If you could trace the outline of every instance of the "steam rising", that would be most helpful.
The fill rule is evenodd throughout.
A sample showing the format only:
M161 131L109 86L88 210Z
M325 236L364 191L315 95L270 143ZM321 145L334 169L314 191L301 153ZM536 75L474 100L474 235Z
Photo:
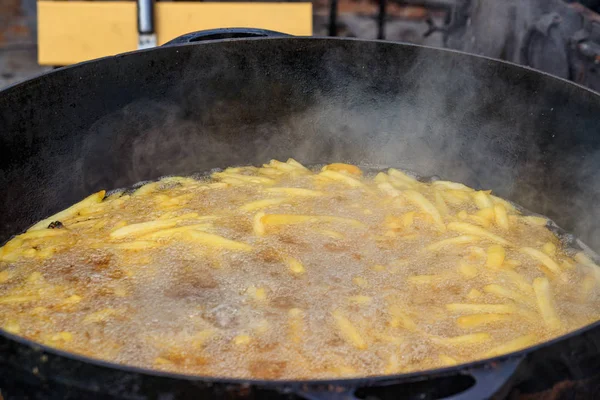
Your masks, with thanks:
M236 164L259 164L270 160L291 157L308 164L342 161L374 166L394 166L483 188L556 220L561 227L574 232L594 249L600 249L600 175L593 173L600 168L600 156L583 143L598 130L593 108L598 109L598 98L591 92L507 65L465 55L393 44L302 40L271 40L219 43L180 49L189 56L181 72L154 83L146 95L98 121L87 135L79 161L86 191L127 186L133 183L172 174L184 175Z

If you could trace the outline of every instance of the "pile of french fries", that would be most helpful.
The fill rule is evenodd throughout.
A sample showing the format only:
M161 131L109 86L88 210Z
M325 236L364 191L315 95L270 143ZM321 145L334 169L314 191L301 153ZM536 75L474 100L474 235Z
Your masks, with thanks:
M5 331L73 352L172 371L258 378L305 378L389 374L453 365L516 351L576 329L597 319L600 270L589 254L568 248L549 230L547 218L523 214L515 205L484 190L476 190L451 181L424 182L395 168L372 175L351 164L336 163L310 169L290 158L287 162L273 160L259 167L232 167L212 174L209 180L170 176L129 190L109 194L99 191L10 239L0 250L0 324ZM280 283L293 286L304 300L276 307L277 280L249 278L239 302L258 316L245 326L233 329L203 317L192 332L165 334L132 331L130 335L153 349L145 360L120 358L129 344L102 327L125 326L135 317L141 278L161 280L170 258L217 278L194 289L199 293L225 283L219 278L243 274L239 259L259 271L272 264ZM280 361L277 368L266 368L257 358L267 336ZM248 359L248 364L215 361L217 350L225 360L229 351ZM347 258L347 264L316 262L315 243L322 245L323 260ZM328 270L342 277L330 282L325 277ZM369 363L361 364L360 354L370 354ZM90 271L90 280L80 276L82 271ZM205 312L206 304L199 303L196 308ZM314 287L325 289L312 293Z

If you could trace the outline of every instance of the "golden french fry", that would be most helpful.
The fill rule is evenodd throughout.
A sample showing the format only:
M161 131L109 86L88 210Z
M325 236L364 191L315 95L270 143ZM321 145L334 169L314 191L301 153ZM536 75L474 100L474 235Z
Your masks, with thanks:
M467 279L471 279L475 277L479 274L479 271L477 267L473 265L467 263L463 261L461 261L458 266L458 270L460 274Z
M358 167L354 165L341 163L332 163L334 164L329 164L323 167L321 171L326 171L331 170L329 171L344 172L352 175L361 176L362 172L359 167Z
M124 226L113 231L109 235L111 239L121 239L127 237L132 237L139 236L156 231L173 227L177 224L177 221L169 220L160 221L156 220L152 221L134 224Z
M364 227L363 223L355 219L331 216L302 215L284 214L266 214L261 219L262 224L275 226L280 225L292 225L306 223L317 223L321 222L342 223L358 227Z
M257 212L253 217L252 222L252 226L254 234L258 236L262 236L266 234L266 229L263 223L262 224L262 219L265 215L265 213L263 212Z
M325 178L343 183L349 186L357 188L358 187L362 187L365 185L361 181L355 178L340 172L335 171L331 170L325 170L318 174L318 176Z
M469 329L500 322L506 322L511 320L511 316L504 314L475 314L473 315L469 315L461 316L457 318L457 325L461 328L465 329Z
M492 338L489 333L476 333L447 338L435 337L431 337L431 340L435 343L450 346L457 346L472 345L484 343L490 341Z
M449 210L447 205L441 193L441 192L436 190L434 193L435 199L435 205L440 213L440 214L444 216L449 214Z
M273 179L265 177L252 175L244 175L236 173L217 172L210 175L215 179L217 179L224 182L230 179L234 181L238 181L244 183L249 183L265 185L273 185L276 183Z
M324 229L321 229L317 230L317 232L323 235L333 239L337 239L340 240L345 238L345 236L341 233L331 230Z
M288 325L290 341L297 344L302 342L303 330L303 325L304 313L301 309L297 308L291 308L288 312L288 316L289 320Z
M92 205L102 202L104 198L106 192L104 189L89 196L77 203L66 209L55 214L50 217L43 220L35 224L27 230L28 232L42 229L46 229L51 222L56 221L60 221L67 218L71 217L75 215L81 210Z
M492 245L488 247L487 254L486 267L494 269L500 268L503 264L505 259L506 253L504 247L497 245Z
M545 266L554 273L561 275L562 271L558 264L547 255L544 253L536 249L528 247L524 247L519 250L523 253L531 257Z
M493 357L514 352L530 346L537 342L536 336L533 334L529 334L515 339L494 348L484 353L484 357Z
M525 216L520 218L521 221L529 225L538 226L545 226L547 225L549 221L548 219L544 217L534 216Z
M542 247L542 251L547 255L550 257L554 257L556 255L557 249L556 245L554 243L550 242L546 242Z
M450 366L458 365L459 361L456 359L452 357L442 354L439 355L439 361L443 364L441 365Z
M124 243L120 243L111 245L110 247L122 250L145 250L158 247L157 242L139 240L139 241L128 242Z
M495 206L494 205L490 197L488 192L484 191L478 191L473 194L473 198L475 203L479 209L493 208Z
M547 278L540 278L542 277L534 279L533 286L536 295L538 307L546 325L551 329L560 329L561 323L553 304L553 300L549 282Z
M400 191L396 189L388 182L377 183L377 187L385 194L392 197L397 197L401 195L401 191Z
M287 198L274 198L270 199L264 199L250 202L240 206L240 210L246 211L250 212L282 204L289 201Z
M359 304L368 304L372 302L373 298L369 296L361 295L357 295L355 296L351 296L347 299L352 303Z
M478 290L473 288L473 289L470 290L466 296L469 300L474 300L478 299L484 295Z
M509 222L507 213L506 209L503 204L495 204L494 207L496 225L505 230L509 230Z
M208 230L212 228L212 224L208 223L202 224L195 224L182 226L175 228L162 229L155 232L149 233L139 236L139 239L144 240L154 240L175 237L178 235L187 231L194 230L204 231Z
M403 194L409 202L418 207L425 213L431 216L436 225L441 232L445 231L446 227L438 210L435 206L420 193L416 191L412 190L407 190L403 192Z
M469 192L471 192L474 190L463 184L450 181L435 181L431 184L434 186L438 186L445 189L457 190Z
M485 238L493 242L503 245L508 245L510 244L507 240L484 229L468 223L460 222L452 222L448 224L448 230L459 232L464 234L477 236Z
M415 322L403 308L397 305L391 305L389 308L389 312L392 317L390 324L393 327L402 327L410 331L415 332L419 330L419 329Z
M497 296L507 298L525 305L531 305L529 306L535 305L535 302L530 298L522 294L504 287L500 285L496 284L489 284L483 288L484 292L493 294Z
M291 273L294 275L298 276L303 275L306 271L304 267L300 261L291 257L286 257L286 262Z
M410 188L420 184L420 182L414 178L401 171L391 167L388 171L388 176L390 177L390 181L394 184L402 186L402 188Z
M453 303L451 304L446 304L446 309L449 311L459 313L482 314L513 314L519 311L513 304L480 304L458 303Z
M266 191L270 193L274 193L298 197L319 197L325 194L323 192L309 189L298 188L278 187L273 188L267 188Z
M182 236L185 240L202 245L215 248L226 250L247 252L252 250L253 246L240 242L228 239L221 236L199 231L192 230L190 231L185 231Z
M39 300L39 296L35 295L8 295L10 296L6 296L0 297L0 304L6 304L25 303Z
M430 251L438 251L448 246L452 246L470 244L477 242L481 239L478 236L464 235L461 236L454 237L452 238L446 239L432 243L426 246L426 249Z
M412 276L409 276L407 279L408 282L414 284L432 284L440 281L444 279L444 277L439 275L416 275Z
M524 276L515 271L511 270L502 270L502 276L504 276L520 290L524 293L529 296L534 296L535 294L531 285L527 281Z
M339 311L334 311L332 314L337 327L341 337L354 347L360 350L368 349L368 344L363 338L358 331L348 319Z

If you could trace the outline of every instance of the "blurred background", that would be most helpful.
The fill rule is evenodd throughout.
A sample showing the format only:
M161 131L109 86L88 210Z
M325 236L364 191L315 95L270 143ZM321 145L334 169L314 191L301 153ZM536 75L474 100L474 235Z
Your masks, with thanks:
M0 0L0 88L58 67L95 58L162 44L183 33L210 28L243 26L276 30L296 35L335 36L400 41L461 50L519 63L568 79L600 91L600 0L324 0L280 2L225 2L126 0L93 0L81 1L59 0Z

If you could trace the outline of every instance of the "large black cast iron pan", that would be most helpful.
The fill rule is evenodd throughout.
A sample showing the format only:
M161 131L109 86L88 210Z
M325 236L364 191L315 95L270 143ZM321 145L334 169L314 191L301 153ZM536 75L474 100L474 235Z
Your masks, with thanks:
M457 52L396 43L343 39L295 38L263 31L226 30L189 34L160 48L110 57L61 69L0 91L0 241L97 190L120 187L170 174L185 174L237 164L257 164L272 158L294 157L305 164L336 161L395 166L487 189L551 218L597 251L600 247L600 95L574 84L516 65ZM600 370L600 326L595 324L556 340L506 356L460 366L405 375L331 381L247 381L168 374L111 364L64 353L0 332L0 388L5 398L129 398L133 399L218 398L387 399L410 398L476 399L542 390L562 380L590 378Z

